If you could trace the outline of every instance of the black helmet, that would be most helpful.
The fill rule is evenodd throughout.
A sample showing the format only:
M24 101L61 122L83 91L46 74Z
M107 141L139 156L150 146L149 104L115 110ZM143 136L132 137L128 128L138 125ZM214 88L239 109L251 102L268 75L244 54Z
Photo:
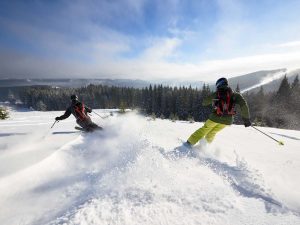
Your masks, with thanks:
M72 101L77 101L78 100L78 96L76 95L71 95L71 97L70 97Z
M226 78L222 77L223 78L218 79L216 83L216 85L217 89L223 87L227 87L228 85L228 80Z

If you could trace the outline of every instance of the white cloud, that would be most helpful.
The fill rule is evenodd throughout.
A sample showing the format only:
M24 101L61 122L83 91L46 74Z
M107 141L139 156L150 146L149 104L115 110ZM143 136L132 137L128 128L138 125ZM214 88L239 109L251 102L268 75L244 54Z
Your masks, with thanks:
M264 69L275 69L285 67L291 69L300 67L300 41L289 42L278 45L277 48L256 49L250 54L245 52L247 47L241 46L245 36L249 35L249 23L243 19L243 6L240 2L233 0L217 0L220 12L217 22L212 24L214 32L209 38L205 37L206 44L202 46L201 39L204 34L201 28L193 27L188 25L184 28L177 26L178 15L176 13L179 5L178 0L169 0L165 5L157 4L161 13L170 6L170 11L164 12L171 16L160 15L170 22L166 28L166 32L173 37L164 35L151 37L137 37L112 27L107 26L106 22L114 22L117 15L120 22L124 18L130 22L135 21L132 25L143 24L145 0L132 0L122 1L90 1L86 2L78 1L61 11L54 21L71 31L75 31L75 35L55 28L42 27L20 21L1 21L17 36L45 53L42 58L29 53L9 52L0 51L0 76L29 77L94 77L117 78L166 79L213 80L221 75L232 76ZM193 48L197 49L191 56L180 47ZM125 58L123 53L129 53L130 58ZM95 15L99 21L92 21ZM217 58L220 60L204 60ZM60 21L62 15L65 20ZM240 54L231 54L236 51Z
M286 53L258 55L238 58L219 60L203 61L196 64L185 63L185 64L166 62L168 61L155 61L155 62L139 60L135 60L123 62L119 62L113 65L109 65L106 71L108 71L114 68L114 74L121 74L131 78L138 78L142 77L145 79L170 79L193 80L214 80L221 75L230 77L259 70L274 69L283 68L294 69L300 67L300 52L295 53Z
M178 44L178 40L171 39L164 42L166 44L161 46L161 53L159 50L159 45L147 50L145 55L143 55L139 58L129 59L122 59L108 58L105 60L100 60L95 63L88 63L69 61L53 60L49 60L31 57L26 55L12 55L8 58L6 53L0 57L0 67L2 68L1 75L14 75L19 74L21 78L25 76L30 77L71 77L80 78L84 77L91 78L110 78L153 79L168 79L191 80L200 80L209 81L214 80L221 75L230 77L260 70L275 69L282 68L295 69L300 67L300 52L295 52L255 55L251 56L227 59L203 61L196 63L186 63L170 62L164 58L174 54L174 50Z
M157 61L155 62L162 60L175 56L175 52L177 47L181 44L181 40L177 38L155 38L149 41L151 45L146 49L142 55L142 60L152 61L150 62Z
M300 47L300 41L295 41L291 42L288 42L277 45L277 47L286 48L291 48L298 47L296 48Z
M248 26L249 26L243 17L243 8L242 4L238 1L234 0L218 0L217 3L220 13L219 13L217 22L214 26L214 35L210 42L210 48L214 49L217 52L225 52L229 53L238 46L243 36L248 30Z

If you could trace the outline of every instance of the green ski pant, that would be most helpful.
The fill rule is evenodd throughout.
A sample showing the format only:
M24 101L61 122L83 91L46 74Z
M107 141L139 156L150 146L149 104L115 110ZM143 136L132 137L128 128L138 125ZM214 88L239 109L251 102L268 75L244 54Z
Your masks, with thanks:
M193 145L194 145L201 139L205 137L208 143L211 143L213 140L217 132L221 131L221 130L227 126L227 125L214 122L208 119L202 127L194 132L188 139L188 142Z

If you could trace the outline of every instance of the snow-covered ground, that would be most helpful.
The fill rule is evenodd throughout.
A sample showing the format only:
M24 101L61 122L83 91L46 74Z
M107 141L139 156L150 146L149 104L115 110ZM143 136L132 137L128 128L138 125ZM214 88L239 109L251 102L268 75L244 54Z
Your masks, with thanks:
M285 146L281 146L251 128L240 126L231 126L222 131L216 138L214 143L208 146L201 142L190 154L179 154L175 149L196 129L203 123L173 122L166 120L153 120L140 116L133 112L122 115L115 114L105 120L93 115L94 120L105 128L104 131L87 134L74 130L75 120L71 118L56 124L54 128L50 129L55 117L63 112L12 112L10 120L0 121L0 225L80 224L111 225L115 224L126 225L156 224L189 225L195 224L212 225L260 225L264 224L277 225L300 225L300 132L296 131L266 128L261 129L285 142ZM107 115L108 111L96 110L103 115Z

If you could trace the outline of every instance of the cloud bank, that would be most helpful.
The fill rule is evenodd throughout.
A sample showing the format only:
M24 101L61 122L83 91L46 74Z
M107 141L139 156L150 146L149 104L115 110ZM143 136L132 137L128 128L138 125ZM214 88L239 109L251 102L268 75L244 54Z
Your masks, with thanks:
M268 6L264 1L258 5L253 5L234 0L228 1L186 1L168 0L162 4L159 0L149 1L145 0L97 1L63 1L48 3L43 2L26 4L20 3L1 3L0 26L2 33L0 37L0 78L121 78L144 79L215 80L219 75L233 76L258 70L273 69L285 67L289 69L300 68L300 31L292 31L294 27L299 27L300 23L295 22L294 17L295 4L287 3L284 7L278 6L258 12L264 6ZM278 32L281 27L274 28L270 25L277 16L287 12L291 12L286 20L282 19L277 23L282 27L290 27L282 33ZM11 14L4 13L11 9ZM272 10L274 17L269 14Z

